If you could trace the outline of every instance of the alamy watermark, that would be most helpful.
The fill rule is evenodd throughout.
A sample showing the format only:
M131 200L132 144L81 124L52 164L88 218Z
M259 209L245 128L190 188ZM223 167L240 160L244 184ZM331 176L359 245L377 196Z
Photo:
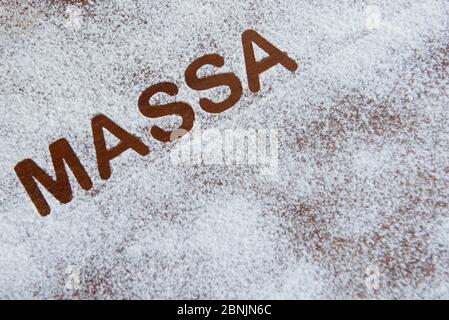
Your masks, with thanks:
M69 29L78 30L81 28L83 21L83 16L82 11L78 6L72 5L70 5L66 7L66 8L64 16L64 23L65 27Z
M376 293L380 288L380 285L381 275L379 267L376 265L371 265L367 267L366 266L365 273L366 277L365 278L365 284L367 289L370 294Z
M80 272L79 268L71 265L66 268L65 272L66 276L64 288L68 291L73 291L81 289Z
M365 25L367 29L371 30L375 30L380 28L384 25L382 14L380 7L379 7L375 5L368 5L365 9Z
M182 129L175 130L171 135L172 142L182 137L175 145L170 154L171 163L175 165L214 165L230 167L233 166L250 166L257 167L261 175L273 175L277 173L278 165L278 129L231 128L222 130L216 129L210 129L202 130L201 123L196 123L194 129L189 133Z

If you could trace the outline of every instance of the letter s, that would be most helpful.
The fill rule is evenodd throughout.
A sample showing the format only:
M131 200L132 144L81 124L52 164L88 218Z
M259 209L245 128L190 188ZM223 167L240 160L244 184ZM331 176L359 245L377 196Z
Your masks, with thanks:
M205 111L211 113L219 113L228 109L237 103L241 97L243 92L242 85L238 77L233 73L225 73L208 76L201 78L197 77L197 72L203 65L212 65L216 67L222 67L224 64L224 58L217 54L209 54L201 57L192 62L187 68L185 72L185 79L188 86L195 90L205 90L220 86L227 86L230 88L231 92L230 96L223 101L216 103L206 98L201 98L199 102L201 108Z
M158 93L165 93L174 96L178 94L178 88L175 83L167 82L163 82L151 86L142 92L138 101L138 106L141 113L145 116L151 118L157 118L169 115L177 115L182 117L182 123L180 127L174 131L186 133L192 129L195 118L194 112L191 106L184 102L175 102L162 105L152 105L149 101L151 97ZM152 136L156 139L162 142L168 142L173 140L171 139L173 131L166 131L157 126L152 126L150 131ZM176 137L176 139L180 137L179 133Z

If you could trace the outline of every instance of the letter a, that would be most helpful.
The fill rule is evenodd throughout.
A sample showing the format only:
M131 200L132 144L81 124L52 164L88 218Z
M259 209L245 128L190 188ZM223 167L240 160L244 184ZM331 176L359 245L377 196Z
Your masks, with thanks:
M298 67L297 63L286 54L275 47L269 42L253 30L245 30L242 35L242 42L246 67L248 83L249 89L254 93L260 91L260 84L259 75L276 65L280 64L293 73ZM253 46L253 42L257 44L262 49L270 55L259 62L256 62Z

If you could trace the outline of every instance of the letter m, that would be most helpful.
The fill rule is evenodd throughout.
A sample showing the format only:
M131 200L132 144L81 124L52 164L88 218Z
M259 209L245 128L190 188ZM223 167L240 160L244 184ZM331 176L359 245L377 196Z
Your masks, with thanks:
M49 214L51 210L47 202L37 184L37 181L58 200L62 203L67 203L71 201L73 196L65 164L70 168L79 184L84 190L88 190L92 188L92 182L77 156L66 139L60 139L50 144L49 149L53 165L56 178L54 179L50 176L31 159L27 159L23 160L16 165L14 169L18 177L32 201L41 216L45 216Z

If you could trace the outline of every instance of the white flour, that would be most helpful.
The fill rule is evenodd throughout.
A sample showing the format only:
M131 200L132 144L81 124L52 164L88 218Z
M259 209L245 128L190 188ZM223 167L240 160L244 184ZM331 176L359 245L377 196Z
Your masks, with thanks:
M0 1L0 206L0 298L445 298L449 298L448 122L448 6L445 0L351 1L257 1L93 1L70 5L61 1ZM278 173L267 177L247 166L173 166L169 161L173 144L158 143L146 131L152 125L178 127L179 119L172 116L154 120L143 117L137 109L137 98L146 87L161 81L173 81L180 87L176 100L190 102L202 127L223 130L231 128L277 129L279 137ZM13 171L16 163L30 157L49 172L52 168L47 145L63 136L69 140L95 183L93 190L84 193L70 174L74 199L64 206L44 191L53 212L45 218L39 216ZM228 93L218 90L199 92L187 88L183 73L189 63L206 53L220 53L226 60L221 72L235 72L242 81L245 95L234 107L219 115L207 114L198 107L199 96L220 100ZM151 154L143 158L130 150L112 161L112 177L106 181L99 180L89 121L97 113L103 113L150 145ZM248 90L240 36L246 29L254 29L300 64L294 75L279 65L261 75L261 92L253 94ZM371 274L366 270L378 270L379 289L370 288Z

